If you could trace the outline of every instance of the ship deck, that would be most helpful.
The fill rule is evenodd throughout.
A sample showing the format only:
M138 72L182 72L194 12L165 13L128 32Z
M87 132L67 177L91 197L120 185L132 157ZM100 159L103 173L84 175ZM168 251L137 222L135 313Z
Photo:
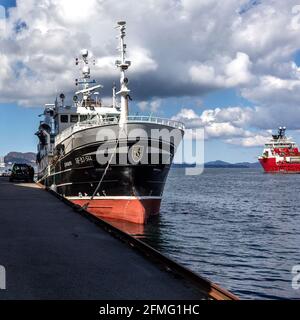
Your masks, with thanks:
M211 298L208 293L209 289L201 290L182 277L175 276L172 272L168 272L153 260L147 258L137 250L132 249L127 242L118 240L103 228L81 214L76 213L71 207L34 183L10 183L7 178L0 178L0 264L6 268L6 290L0 290L0 299L175 299L189 299L194 300ZM228 299L233 298L228 294Z

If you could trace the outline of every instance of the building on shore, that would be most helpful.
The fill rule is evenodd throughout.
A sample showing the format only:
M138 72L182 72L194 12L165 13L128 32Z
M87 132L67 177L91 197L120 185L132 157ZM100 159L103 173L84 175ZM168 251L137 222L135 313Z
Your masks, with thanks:
M0 168L5 168L4 157L2 156L0 156Z

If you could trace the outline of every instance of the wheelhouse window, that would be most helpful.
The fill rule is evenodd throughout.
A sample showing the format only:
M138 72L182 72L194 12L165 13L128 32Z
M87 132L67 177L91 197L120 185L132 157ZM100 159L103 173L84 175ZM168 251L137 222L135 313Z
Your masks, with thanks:
M60 118L60 122L63 123L68 123L69 120L68 117L69 119L68 115L61 115Z
M77 123L78 121L78 115L71 115L70 121L72 122L70 123Z
M80 120L81 122L87 120L87 115L80 115Z

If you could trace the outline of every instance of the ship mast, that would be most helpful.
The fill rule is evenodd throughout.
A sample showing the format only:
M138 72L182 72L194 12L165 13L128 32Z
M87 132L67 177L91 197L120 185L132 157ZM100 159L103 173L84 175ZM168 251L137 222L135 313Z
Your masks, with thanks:
M285 135L286 127L282 127L280 126L278 130L278 134L279 138L285 138Z
M119 34L120 44L119 50L121 54L120 59L115 62L116 66L120 69L120 90L116 94L121 96L121 113L120 118L119 125L122 126L127 122L128 112L128 105L129 93L130 91L127 86L128 82L128 78L126 77L125 76L125 72L129 67L132 63L129 61L125 60L126 49L126 45L124 42L126 26L126 22L124 21L119 21L116 28L118 28L120 32Z
M112 91L112 102L113 108L117 108L116 95L116 86L114 81Z
M76 85L81 85L82 87L83 88L75 93L76 95L81 94L82 94L82 98L84 106L88 108L88 103L87 103L90 97L94 92L95 90L99 88L103 88L103 86L101 85L96 85L92 87L88 86L91 84L95 84L97 80L90 80L90 74L89 59L88 57L89 53L87 49L82 49L81 52L81 58L76 58L75 60L77 66L81 61L82 66L81 70L82 74L82 79L76 79L75 82ZM77 98L73 100L77 100Z

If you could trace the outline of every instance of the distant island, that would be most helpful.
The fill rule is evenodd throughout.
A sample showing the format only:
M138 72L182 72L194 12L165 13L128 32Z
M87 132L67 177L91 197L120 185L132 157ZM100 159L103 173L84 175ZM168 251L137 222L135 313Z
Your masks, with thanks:
M174 168L192 168L196 166L195 162L194 164L180 163L172 163L171 167Z
M253 163L248 162L232 163L227 162L219 160L214 161L206 162L204 165L205 168L260 168L260 165L258 161ZM195 164L190 164L182 163L184 164L175 163L171 165L174 168L186 168L195 167Z
M208 162L204 164L205 168L260 168L261 166L259 162L258 161L253 163L247 162L231 163L219 160L214 161Z
M13 163L25 163L30 164L35 163L36 159L36 154L32 152L20 153L22 152L10 152L5 156L4 157L4 161L6 164Z

